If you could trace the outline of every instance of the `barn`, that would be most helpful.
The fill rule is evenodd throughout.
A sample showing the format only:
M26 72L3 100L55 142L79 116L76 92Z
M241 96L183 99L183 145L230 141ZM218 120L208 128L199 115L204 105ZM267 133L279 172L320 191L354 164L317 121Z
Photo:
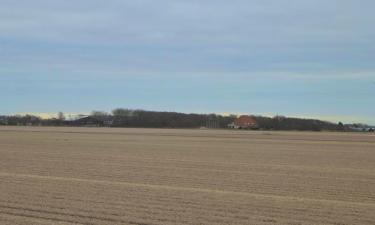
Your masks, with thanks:
M103 117L97 116L87 116L82 118L81 118L72 122L72 125L80 126L93 127L110 127L113 123L113 117L109 116L101 116Z
M256 129L258 128L258 124L254 117L246 115L239 116L241 117L236 118L234 122L228 125L230 128L237 129Z

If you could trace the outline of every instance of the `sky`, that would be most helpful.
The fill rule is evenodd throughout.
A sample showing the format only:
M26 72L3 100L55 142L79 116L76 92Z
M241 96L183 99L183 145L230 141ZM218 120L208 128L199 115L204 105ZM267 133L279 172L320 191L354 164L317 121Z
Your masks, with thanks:
M0 0L0 114L9 114L30 112L39 113L67 112L76 113L85 113L95 110L109 111L118 107L152 110L205 113L235 113L308 117L333 121L375 123L375 16L373 12L375 1L371 0L160 0L66 0L62 1L40 0Z

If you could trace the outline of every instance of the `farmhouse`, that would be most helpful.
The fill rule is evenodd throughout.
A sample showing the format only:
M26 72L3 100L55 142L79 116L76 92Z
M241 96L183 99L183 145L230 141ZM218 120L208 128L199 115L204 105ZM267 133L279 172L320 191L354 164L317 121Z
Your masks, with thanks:
M228 125L229 128L238 129L256 129L258 128L258 124L254 117L246 115L239 116L241 117L236 118L234 122Z
M93 127L110 127L113 123L113 118L110 116L104 116L100 117L92 116L87 116L82 118L81 118L73 122L72 125L80 126Z

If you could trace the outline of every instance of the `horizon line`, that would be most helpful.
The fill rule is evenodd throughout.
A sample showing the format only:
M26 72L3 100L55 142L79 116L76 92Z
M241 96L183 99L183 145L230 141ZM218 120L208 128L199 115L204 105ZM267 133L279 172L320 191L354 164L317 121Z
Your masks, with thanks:
M271 117L281 116L289 118L308 119L318 120L333 123L337 123L341 122L347 124L363 124L371 126L374 122L370 122L370 118L359 116L332 115L293 115L289 114L267 113L233 112L187 112L168 110L160 110L138 109L122 108L120 109L138 110L160 112L170 112L188 114L200 114L205 115L212 114L224 116L234 115L238 116L245 115L260 116L267 117ZM50 119L57 118L58 113L61 112L66 116L71 118L81 116L90 116L92 112L96 111L100 112L104 112L112 115L112 110L108 112L104 110L93 110L89 112L66 112L62 111L54 112L24 112L10 113L0 114L0 116L15 116L19 115L21 116L30 115L39 117L43 119Z

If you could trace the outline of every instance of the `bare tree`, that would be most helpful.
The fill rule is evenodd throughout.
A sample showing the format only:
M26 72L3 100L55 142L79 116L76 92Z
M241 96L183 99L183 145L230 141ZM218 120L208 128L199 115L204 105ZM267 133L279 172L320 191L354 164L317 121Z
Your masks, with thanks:
M64 113L62 112L58 112L58 120L63 121L66 119Z
M109 116L109 113L102 111L92 111L91 114L91 116L98 117L102 117Z
M118 109L114 109L112 112L113 115L116 116L133 116L134 114L134 110L129 109L117 108Z

